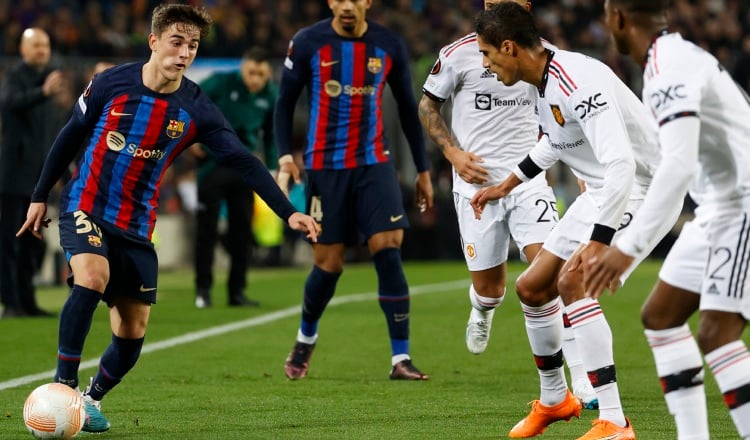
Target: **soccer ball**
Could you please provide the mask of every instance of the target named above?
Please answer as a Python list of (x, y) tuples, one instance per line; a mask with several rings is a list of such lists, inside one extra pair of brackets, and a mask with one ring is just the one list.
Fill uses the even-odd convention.
[(82, 429), (85, 419), (85, 404), (82, 396), (76, 391), (66, 385), (58, 383), (49, 383), (40, 386), (33, 390), (26, 400), (24, 405), (23, 414), (24, 422), (27, 428), (36, 439), (70, 439), (76, 436)]

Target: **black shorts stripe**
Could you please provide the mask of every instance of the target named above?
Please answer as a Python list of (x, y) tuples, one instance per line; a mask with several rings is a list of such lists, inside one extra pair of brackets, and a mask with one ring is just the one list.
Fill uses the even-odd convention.
[(750, 238), (750, 227), (747, 214), (744, 214), (742, 226), (736, 248), (730, 278), (727, 295), (731, 297), (738, 298), (742, 298), (750, 257), (748, 247), (748, 242)]

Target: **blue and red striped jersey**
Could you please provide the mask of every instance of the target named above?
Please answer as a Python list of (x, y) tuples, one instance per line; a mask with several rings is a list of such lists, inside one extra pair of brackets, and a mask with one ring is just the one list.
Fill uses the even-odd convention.
[[(144, 86), (141, 76), (144, 63), (131, 63), (112, 68), (96, 76), (78, 99), (70, 122), (86, 131), (85, 147), (76, 172), (63, 192), (61, 200), (61, 214), (81, 210), (93, 218), (110, 223), (123, 230), (141, 237), (150, 238), (155, 225), (160, 183), (167, 168), (181, 152), (194, 143), (201, 142), (210, 148), (220, 162), (225, 162), (240, 170), (248, 184), (285, 220), (295, 211), (275, 184), (264, 165), (246, 150), (219, 110), (195, 83), (184, 77), (177, 92), (166, 94), (157, 93)], [(58, 177), (43, 172), (34, 197), (45, 200), (48, 185)], [(80, 146), (60, 146), (66, 150)]]
[(331, 18), (303, 29), (292, 39), (285, 61), (275, 119), (276, 136), (280, 155), (291, 152), (291, 122), (295, 104), (303, 88), (307, 87), (310, 112), (304, 152), (305, 166), (311, 170), (334, 169), (349, 169), (389, 161), (390, 151), (384, 135), (382, 108), (383, 94), (386, 84), (390, 86), (398, 105), (402, 126), (410, 145), (415, 163), (420, 172), (429, 169), (410, 76), (408, 56), (404, 42), (396, 33), (368, 20), (368, 31), (361, 38), (348, 38), (337, 35), (331, 25)]

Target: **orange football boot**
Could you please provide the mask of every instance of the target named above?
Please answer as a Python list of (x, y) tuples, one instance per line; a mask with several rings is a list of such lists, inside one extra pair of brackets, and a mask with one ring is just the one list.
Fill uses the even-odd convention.
[(636, 438), (632, 425), (626, 417), (626, 427), (621, 427), (607, 420), (597, 419), (592, 421), (593, 428), (577, 440), (635, 440)]
[(544, 406), (538, 399), (531, 402), (532, 409), (528, 416), (515, 425), (509, 434), (509, 438), (527, 438), (536, 436), (542, 434), (550, 424), (560, 420), (568, 421), (573, 417), (579, 417), (582, 409), (581, 401), (577, 398), (568, 389), (565, 399), (557, 405), (551, 406)]

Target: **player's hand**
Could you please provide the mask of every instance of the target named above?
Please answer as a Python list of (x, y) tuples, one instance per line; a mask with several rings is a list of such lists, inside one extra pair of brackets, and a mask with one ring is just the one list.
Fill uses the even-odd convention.
[(310, 216), (299, 212), (295, 212), (288, 218), (288, 225), (294, 230), (306, 233), (306, 237), (316, 244), (317, 238), (320, 233), (320, 229), (318, 223)]
[(415, 186), (416, 190), (415, 198), (417, 206), (422, 213), (428, 209), (432, 209), (434, 202), (434, 193), (430, 173), (429, 171), (426, 171), (418, 173)]
[(508, 192), (503, 188), (502, 184), (498, 184), (480, 189), (475, 193), (470, 202), (476, 219), (481, 219), (481, 215), (487, 203), (491, 201), (500, 199), (507, 196)]
[(16, 234), (16, 237), (20, 237), (27, 230), (31, 231), (34, 236), (40, 239), (43, 237), (41, 228), (47, 228), (52, 219), (46, 218), (47, 204), (43, 202), (37, 202), (35, 203), (31, 203), (28, 209), (26, 221), (24, 223)]
[(620, 278), (633, 262), (634, 258), (624, 253), (616, 247), (611, 247), (600, 254), (589, 259), (587, 263), (589, 267), (588, 280), (586, 287), (586, 295), (596, 299), (602, 295), (605, 289), (609, 288), (612, 294), (615, 294), (620, 284)]
[(276, 179), (277, 183), (284, 194), (288, 197), (289, 193), (289, 180), (292, 179), (295, 184), (300, 184), (301, 182), (299, 169), (295, 163), (291, 154), (285, 154), (279, 158), (279, 167)]
[(449, 160), (461, 179), (471, 184), (484, 184), (488, 181), (489, 173), (485, 168), (478, 164), (483, 162), (483, 160), (480, 156), (457, 148), (453, 148), (454, 151), (450, 154)]

